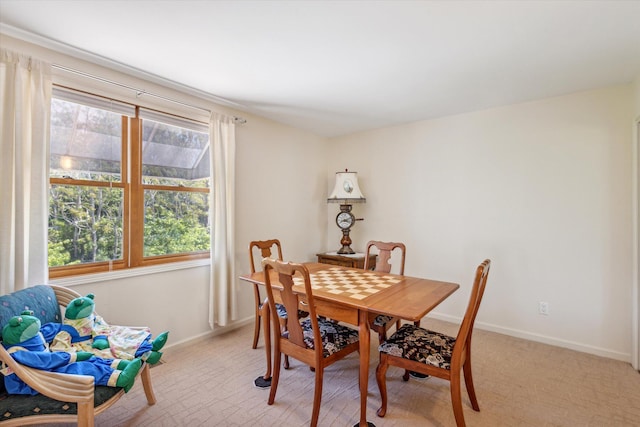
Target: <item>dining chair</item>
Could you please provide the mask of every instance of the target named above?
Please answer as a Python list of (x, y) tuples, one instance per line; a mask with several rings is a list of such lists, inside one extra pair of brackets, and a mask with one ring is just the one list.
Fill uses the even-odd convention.
[[(312, 290), (309, 270), (302, 264), (290, 263), (272, 259), (264, 259), (262, 263), (267, 291), (267, 298), (273, 322), (277, 324), (278, 320), (274, 301), (281, 300), (288, 312), (295, 311), (301, 304), (309, 310), (309, 317), (301, 321), (293, 317), (287, 317), (287, 330), (274, 339), (274, 369), (268, 401), (269, 406), (274, 403), (280, 376), (280, 362), (282, 354), (288, 355), (308, 365), (315, 374), (315, 387), (311, 423), (312, 427), (317, 426), (322, 394), (324, 368), (352, 353), (359, 350), (358, 331), (330, 320), (319, 318), (316, 313), (316, 305)], [(277, 273), (279, 285), (272, 285), (270, 274), (271, 269)], [(304, 293), (300, 293), (300, 289), (297, 285), (304, 287)], [(297, 287), (295, 292), (293, 286)]]
[[(251, 273), (256, 273), (256, 261), (254, 257), (254, 252), (257, 253), (259, 248), (260, 256), (258, 266), (262, 266), (260, 263), (263, 258), (272, 258), (275, 252), (279, 260), (283, 259), (281, 243), (278, 239), (272, 239), (261, 241), (252, 241), (249, 245), (249, 252)], [(256, 349), (259, 338), (261, 326), (261, 319), (264, 318), (266, 305), (261, 295), (259, 286), (254, 283), (255, 313), (254, 338), (252, 348)], [(276, 304), (276, 308), (279, 322), (277, 323), (282, 331), (286, 331), (286, 327), (287, 311), (282, 304)], [(270, 341), (270, 323), (268, 318), (264, 321), (265, 337), (265, 341)], [(302, 310), (297, 310), (298, 318), (308, 317), (308, 313)], [(287, 355), (284, 361), (285, 368), (289, 369), (289, 360)], [(267, 365), (271, 364), (271, 356), (269, 352), (267, 355)], [(270, 343), (266, 342), (265, 347), (270, 349)]]
[[(400, 253), (400, 260), (397, 264), (395, 269), (399, 275), (403, 275), (405, 262), (406, 248), (403, 243), (393, 242), (369, 241), (366, 246), (364, 266), (368, 266), (370, 256), (372, 255), (371, 251), (374, 247), (378, 252), (376, 264), (374, 270), (379, 272), (390, 273), (393, 266), (389, 261), (394, 253)], [(371, 314), (369, 320), (370, 328), (378, 334), (380, 344), (386, 340), (387, 332), (395, 323), (396, 329), (400, 329), (400, 319), (392, 316)]]
[[(249, 245), (249, 253), (251, 274), (256, 272), (254, 253), (260, 251), (260, 257), (258, 260), (258, 267), (262, 268), (260, 263), (263, 258), (272, 258), (275, 251), (277, 254), (277, 259), (281, 260), (283, 259), (281, 243), (278, 239), (272, 239), (260, 241), (251, 241)], [(255, 313), (254, 336), (252, 348), (256, 350), (260, 334), (261, 326), (261, 320), (264, 316), (265, 301), (262, 298), (259, 285), (254, 284)], [(287, 314), (282, 305), (279, 304), (276, 306), (278, 315), (281, 320), (279, 323), (281, 327), (285, 327)], [(267, 323), (270, 320), (266, 319)]]
[(450, 391), (455, 420), (458, 427), (465, 427), (461, 396), (461, 369), (463, 372), (467, 391), (473, 410), (480, 411), (473, 383), (471, 364), (471, 342), (474, 323), (484, 292), (490, 268), (491, 261), (487, 259), (477, 267), (468, 305), (463, 320), (456, 337), (425, 329), (412, 324), (405, 324), (386, 341), (379, 346), (380, 360), (376, 372), (376, 378), (381, 396), (381, 406), (377, 412), (377, 416), (384, 417), (387, 409), (386, 371), (390, 365), (406, 369), (402, 379), (408, 382), (410, 370), (450, 381)]

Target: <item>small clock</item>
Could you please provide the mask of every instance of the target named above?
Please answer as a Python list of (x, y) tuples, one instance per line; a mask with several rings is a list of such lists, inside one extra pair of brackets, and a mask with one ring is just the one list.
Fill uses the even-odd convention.
[(336, 223), (339, 228), (343, 230), (347, 230), (351, 228), (355, 222), (356, 219), (355, 219), (354, 215), (350, 212), (339, 212), (336, 218)]
[(354, 254), (355, 252), (350, 246), (352, 242), (349, 235), (351, 227), (353, 226), (358, 219), (351, 213), (352, 205), (348, 204), (342, 204), (340, 207), (340, 211), (336, 217), (336, 223), (339, 228), (342, 232), (342, 237), (340, 241), (342, 247), (336, 252), (339, 254)]

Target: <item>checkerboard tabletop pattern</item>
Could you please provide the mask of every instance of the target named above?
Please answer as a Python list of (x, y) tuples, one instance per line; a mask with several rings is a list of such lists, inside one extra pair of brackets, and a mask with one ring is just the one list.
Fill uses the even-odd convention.
[[(310, 274), (312, 289), (317, 290), (321, 289), (332, 294), (341, 295), (343, 294), (354, 299), (361, 300), (393, 285), (401, 281), (397, 276), (389, 275), (382, 275), (377, 273), (349, 270), (345, 270), (338, 268), (331, 268), (326, 270)], [(294, 283), (297, 285), (303, 285), (303, 279), (300, 277), (294, 277)]]

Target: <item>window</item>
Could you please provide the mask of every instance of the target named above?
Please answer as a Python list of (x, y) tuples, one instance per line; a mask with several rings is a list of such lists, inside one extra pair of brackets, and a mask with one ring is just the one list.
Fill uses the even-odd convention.
[(210, 245), (209, 197), (210, 186), (210, 164), (208, 128), (205, 124), (123, 103), (55, 87), (51, 108), (49, 230), (48, 257), (51, 277), (112, 270), (197, 258), (208, 257)]

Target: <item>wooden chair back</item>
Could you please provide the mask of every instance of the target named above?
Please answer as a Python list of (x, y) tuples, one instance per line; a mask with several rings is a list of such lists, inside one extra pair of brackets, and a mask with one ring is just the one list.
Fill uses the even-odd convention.
[(375, 247), (379, 251), (376, 264), (375, 271), (378, 271), (386, 273), (390, 273), (393, 265), (389, 262), (395, 249), (399, 249), (401, 256), (400, 261), (398, 264), (399, 272), (396, 274), (404, 275), (404, 266), (405, 262), (406, 248), (404, 244), (399, 242), (391, 242), (369, 241), (366, 246), (364, 266), (368, 265), (371, 249)]
[[(283, 260), (282, 250), (280, 241), (277, 239), (269, 239), (271, 240), (255, 241), (250, 242), (249, 247), (250, 268), (252, 273), (256, 273), (256, 264), (254, 256), (255, 253), (260, 252), (260, 258), (258, 261), (258, 266), (261, 267), (261, 260), (265, 258), (273, 258), (275, 251), (279, 260)], [(257, 311), (260, 304), (262, 304), (262, 298), (260, 292), (260, 287), (256, 284), (254, 284), (254, 291), (256, 310)], [(256, 348), (257, 339), (256, 337), (253, 348)]]
[[(256, 273), (256, 261), (255, 257), (259, 251), (260, 257), (258, 260), (258, 268), (261, 268), (261, 261), (265, 258), (274, 258), (274, 255), (277, 254), (277, 259), (281, 260), (283, 259), (281, 243), (278, 239), (251, 241), (249, 245), (249, 256), (251, 273)], [(257, 348), (261, 328), (260, 324), (263, 316), (263, 300), (259, 286), (254, 283), (253, 286), (255, 305), (255, 315), (254, 336), (252, 346), (253, 350)], [(268, 317), (264, 322), (265, 334), (264, 338), (266, 343), (270, 342), (269, 332), (270, 326)], [(268, 353), (267, 358), (268, 363), (270, 366), (270, 356)], [(284, 320), (282, 320), (281, 324), (284, 329)], [(286, 364), (288, 367), (288, 358)], [(271, 372), (269, 367), (268, 372)]]
[(485, 290), (491, 264), (490, 259), (486, 259), (477, 267), (474, 281), (466, 311), (461, 325), (456, 338), (456, 344), (452, 356), (452, 366), (456, 360), (464, 360), (463, 355), (471, 344), (471, 338), (475, 321), (483, 296)]
[[(277, 251), (277, 260), (283, 260), (282, 250), (280, 241), (277, 239), (269, 239), (271, 240), (258, 241), (254, 241), (250, 242), (249, 247), (249, 252), (251, 273), (256, 273), (256, 268), (254, 256), (254, 252), (258, 252), (254, 249), (259, 249), (261, 258), (257, 261), (261, 261), (264, 258), (273, 258), (274, 251)], [(257, 264), (260, 266), (260, 263)]]

